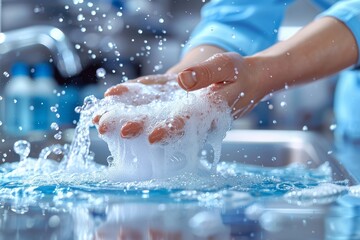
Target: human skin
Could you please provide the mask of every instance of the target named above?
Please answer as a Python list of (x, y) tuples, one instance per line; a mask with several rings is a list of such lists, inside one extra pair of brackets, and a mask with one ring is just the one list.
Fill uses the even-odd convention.
[[(287, 86), (298, 85), (317, 80), (325, 76), (333, 74), (356, 63), (358, 59), (358, 47), (351, 31), (340, 21), (331, 17), (323, 17), (310, 23), (289, 39), (278, 43), (254, 55), (245, 57), (233, 52), (226, 52), (222, 49), (215, 46), (207, 45), (195, 47), (186, 54), (180, 62), (170, 69), (163, 75), (154, 75), (142, 77), (129, 81), (147, 84), (161, 84), (169, 80), (169, 75), (177, 73), (177, 80), (180, 87), (187, 91), (192, 91), (207, 87), (226, 100), (231, 109), (234, 118), (241, 117), (251, 110), (262, 99), (269, 94), (285, 88)], [(164, 142), (170, 135), (180, 133), (186, 122), (186, 117), (180, 116), (158, 124), (148, 136), (150, 143)], [(123, 125), (120, 131), (121, 138), (131, 138), (140, 135), (143, 130), (144, 120), (127, 122)], [(132, 90), (120, 84), (107, 90), (104, 96), (119, 95)], [(104, 134), (108, 128), (108, 123), (105, 116), (95, 116), (94, 123), (99, 125), (99, 134)], [(168, 128), (170, 121), (172, 128)]]

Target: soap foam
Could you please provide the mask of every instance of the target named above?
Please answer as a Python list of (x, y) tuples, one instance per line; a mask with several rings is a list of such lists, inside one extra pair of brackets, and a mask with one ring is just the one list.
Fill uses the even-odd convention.
[[(221, 143), (231, 123), (230, 109), (225, 101), (216, 96), (207, 89), (200, 90), (188, 93), (178, 87), (175, 82), (169, 82), (163, 85), (146, 85), (134, 83), (123, 84), (128, 87), (129, 91), (120, 96), (104, 98), (102, 106), (95, 114), (103, 114), (103, 118), (110, 124), (109, 131), (101, 136), (108, 146), (114, 160), (109, 167), (109, 178), (119, 181), (145, 180), (152, 178), (163, 178), (186, 172), (197, 172), (205, 169), (200, 163), (198, 154), (205, 144), (209, 144), (214, 149), (214, 167), (220, 158)], [(147, 137), (159, 123), (163, 123), (170, 119), (174, 119), (180, 116), (185, 120), (185, 126), (180, 136), (176, 135), (171, 137), (162, 143), (150, 144)], [(141, 135), (131, 139), (120, 138), (120, 129), (125, 122), (145, 118), (144, 131)]]

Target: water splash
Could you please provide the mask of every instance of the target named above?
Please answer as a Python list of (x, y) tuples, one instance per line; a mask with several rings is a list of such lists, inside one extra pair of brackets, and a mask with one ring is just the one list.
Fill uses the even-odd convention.
[(19, 140), (14, 143), (14, 149), (15, 153), (17, 153), (20, 157), (20, 161), (24, 161), (29, 155), (30, 151), (30, 143), (25, 140)]

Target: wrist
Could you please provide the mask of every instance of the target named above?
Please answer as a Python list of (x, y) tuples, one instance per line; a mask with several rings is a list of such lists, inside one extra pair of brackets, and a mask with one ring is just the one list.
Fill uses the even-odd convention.
[(254, 56), (245, 57), (245, 61), (249, 68), (252, 80), (256, 84), (257, 94), (257, 101), (262, 99), (269, 94), (281, 89), (283, 87), (280, 87), (275, 84), (274, 74), (275, 70), (273, 66), (269, 64), (275, 60), (270, 57), (268, 57), (257, 55), (252, 55)]

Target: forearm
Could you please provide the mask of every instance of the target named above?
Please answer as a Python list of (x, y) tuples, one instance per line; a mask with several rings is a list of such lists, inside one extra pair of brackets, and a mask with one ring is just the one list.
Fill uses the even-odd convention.
[(255, 70), (262, 80), (265, 91), (269, 93), (283, 88), (287, 85), (291, 85), (300, 84), (321, 78), (339, 71), (356, 63), (358, 56), (357, 44), (351, 31), (341, 22), (334, 18), (328, 17), (324, 17), (313, 22), (305, 27), (294, 36), (286, 41), (280, 42), (271, 47), (248, 58), (249, 63), (255, 66)]

